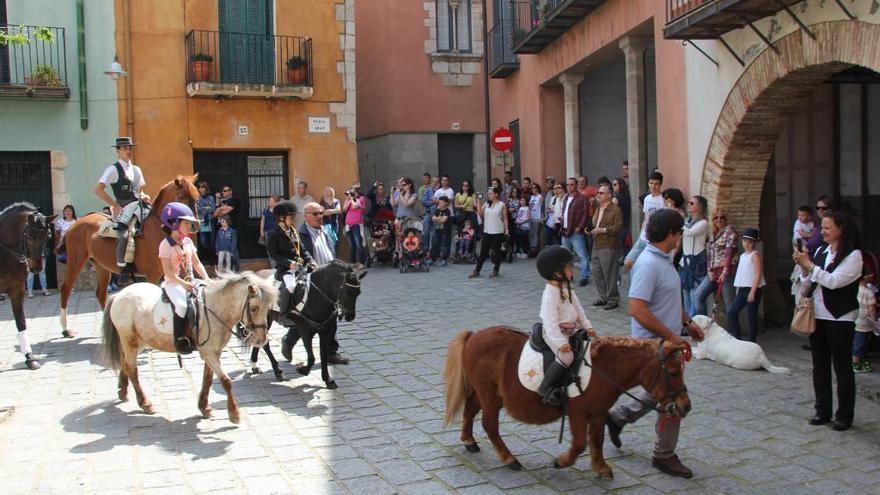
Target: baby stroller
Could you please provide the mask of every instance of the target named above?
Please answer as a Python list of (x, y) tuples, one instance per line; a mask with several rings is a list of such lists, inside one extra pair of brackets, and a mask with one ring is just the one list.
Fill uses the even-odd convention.
[(461, 236), (461, 232), (455, 235), (455, 250), (452, 256), (452, 263), (455, 264), (464, 263), (475, 264), (476, 262), (475, 250), (476, 240), (476, 235), (474, 235), (469, 248), (465, 254), (462, 254), (462, 246), (464, 242)]
[[(422, 241), (423, 225), (421, 219), (413, 217), (409, 217), (402, 220), (399, 225), (402, 235), (400, 246), (399, 263), (400, 273), (404, 273), (414, 270), (426, 272), (430, 272), (430, 267), (426, 261), (427, 253)], [(416, 245), (415, 249), (408, 249), (405, 245), (406, 240), (411, 233), (414, 234)]]
[(380, 211), (378, 215), (367, 223), (369, 237), (367, 240), (367, 244), (369, 255), (366, 261), (366, 266), (369, 267), (375, 262), (379, 262), (386, 263), (396, 259), (396, 254), (393, 243), (393, 219), (384, 214), (384, 211)]

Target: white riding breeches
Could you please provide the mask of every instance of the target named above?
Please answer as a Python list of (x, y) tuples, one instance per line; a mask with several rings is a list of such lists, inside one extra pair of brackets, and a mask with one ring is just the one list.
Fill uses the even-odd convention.
[(282, 279), (284, 283), (286, 289), (292, 294), (294, 290), (296, 285), (296, 279), (293, 273), (288, 272), (283, 275)]
[(186, 316), (188, 291), (184, 287), (174, 284), (163, 284), (163, 287), (168, 296), (168, 297), (172, 304), (176, 315), (182, 318)]
[(138, 223), (142, 223), (150, 211), (149, 207), (145, 205), (140, 201), (136, 200), (124, 206), (116, 219), (117, 223), (121, 223), (125, 225), (131, 225), (131, 219), (136, 218)]

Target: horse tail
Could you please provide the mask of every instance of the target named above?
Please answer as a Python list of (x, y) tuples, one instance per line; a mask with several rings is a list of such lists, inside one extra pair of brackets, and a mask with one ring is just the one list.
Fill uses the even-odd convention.
[(115, 297), (110, 297), (107, 301), (106, 305), (104, 309), (102, 325), (102, 342), (100, 348), (100, 354), (104, 363), (115, 370), (121, 369), (123, 359), (121, 338), (111, 318), (111, 309)]
[(444, 418), (444, 425), (450, 425), (462, 410), (468, 398), (473, 392), (465, 374), (463, 364), (464, 353), (468, 339), (474, 334), (470, 331), (464, 331), (457, 335), (449, 345), (444, 374), (446, 386), (446, 410)]
[(789, 368), (774, 366), (765, 355), (762, 354), (760, 361), (761, 367), (771, 373), (789, 373), (790, 369)]

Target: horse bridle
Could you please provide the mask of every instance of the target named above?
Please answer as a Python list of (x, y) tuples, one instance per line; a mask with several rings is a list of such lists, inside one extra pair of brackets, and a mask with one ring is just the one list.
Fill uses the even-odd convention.
[(315, 326), (318, 330), (322, 329), (335, 318), (342, 318), (345, 313), (350, 309), (345, 307), (341, 300), (341, 295), (344, 287), (348, 287), (360, 289), (361, 285), (359, 280), (355, 276), (356, 284), (349, 281), (349, 274), (354, 272), (346, 272), (344, 282), (340, 287), (335, 301), (309, 279), (309, 286), (313, 289), (328, 303), (334, 308), (323, 322), (317, 322), (310, 319), (299, 313), (297, 316), (301, 318), (311, 325)]
[(29, 230), (38, 230), (42, 231), (47, 230), (51, 236), (51, 229), (47, 226), (46, 228), (38, 227), (40, 228), (33, 227), (27, 222), (19, 238), (19, 246), (20, 252), (15, 250), (4, 244), (0, 243), (0, 247), (4, 248), (9, 252), (14, 255), (18, 262), (26, 265), (30, 256), (27, 249), (27, 240), (30, 236), (28, 233)]
[[(251, 314), (251, 300), (257, 298), (257, 294), (249, 291), (246, 299), (242, 307), (239, 320), (235, 323), (230, 331), (241, 340), (247, 340), (256, 330), (261, 329), (268, 330), (268, 323), (259, 324), (255, 323)], [(199, 325), (196, 325), (196, 340), (199, 347), (207, 343), (210, 338), (212, 330), (209, 318), (206, 317), (208, 330), (208, 334), (204, 341), (198, 343), (198, 329)], [(219, 320), (222, 321), (218, 314), (207, 306), (204, 296), (200, 297), (203, 307), (207, 313), (209, 313)]]

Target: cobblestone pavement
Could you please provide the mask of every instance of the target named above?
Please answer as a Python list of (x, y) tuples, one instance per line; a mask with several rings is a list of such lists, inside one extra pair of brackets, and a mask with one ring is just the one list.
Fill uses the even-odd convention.
[[(444, 400), (441, 373), (448, 342), (460, 331), (501, 323), (527, 328), (537, 317), (542, 285), (530, 260), (503, 266), (501, 279), (466, 279), (470, 266), (437, 267), (430, 273), (400, 274), (389, 267), (374, 268), (365, 279), (356, 322), (340, 326), (340, 342), (353, 364), (331, 368), (340, 388), (335, 391), (323, 390), (318, 368), (303, 378), (284, 362), (289, 381), (276, 382), (271, 373), (252, 376), (244, 371), (248, 350), (236, 346), (224, 354), (224, 365), (234, 378), (234, 390), (243, 410), (239, 427), (227, 422), (223, 390), (217, 382), (211, 396), (216, 418), (201, 420), (196, 405), (202, 365), (197, 357), (186, 357), (180, 370), (173, 355), (147, 352), (140, 357), (141, 378), (159, 413), (148, 417), (134, 404), (115, 401), (116, 375), (96, 362), (100, 316), (93, 294), (75, 293), (71, 303), (72, 323), (81, 336), (72, 340), (60, 339), (57, 295), (26, 302), (35, 350), (44, 357), (44, 368), (34, 372), (24, 370), (8, 302), (0, 306), (0, 406), (14, 406), (14, 412), (0, 419), (2, 493), (255, 493), (484, 494), (599, 493), (880, 493), (880, 404), (859, 398), (854, 429), (844, 433), (806, 425), (813, 408), (808, 359), (795, 338), (782, 331), (767, 337), (767, 353), (774, 362), (796, 368), (791, 376), (738, 371), (708, 361), (688, 364), (687, 378), (695, 411), (683, 422), (678, 454), (696, 472), (693, 480), (676, 479), (654, 471), (650, 462), (654, 423), (648, 418), (624, 431), (622, 451), (606, 442), (605, 451), (616, 474), (613, 482), (595, 480), (584, 457), (571, 469), (553, 470), (551, 460), (568, 446), (556, 443), (558, 425), (526, 426), (504, 419), (501, 434), (527, 470), (517, 473), (502, 467), (478, 424), (475, 431), (484, 448), (479, 454), (467, 454), (458, 439), (458, 425), (443, 427)], [(600, 333), (626, 334), (628, 322), (623, 306), (613, 312), (587, 310)], [(591, 287), (577, 290), (586, 306), (595, 298)], [(272, 332), (275, 347), (282, 332), (277, 326)]]

